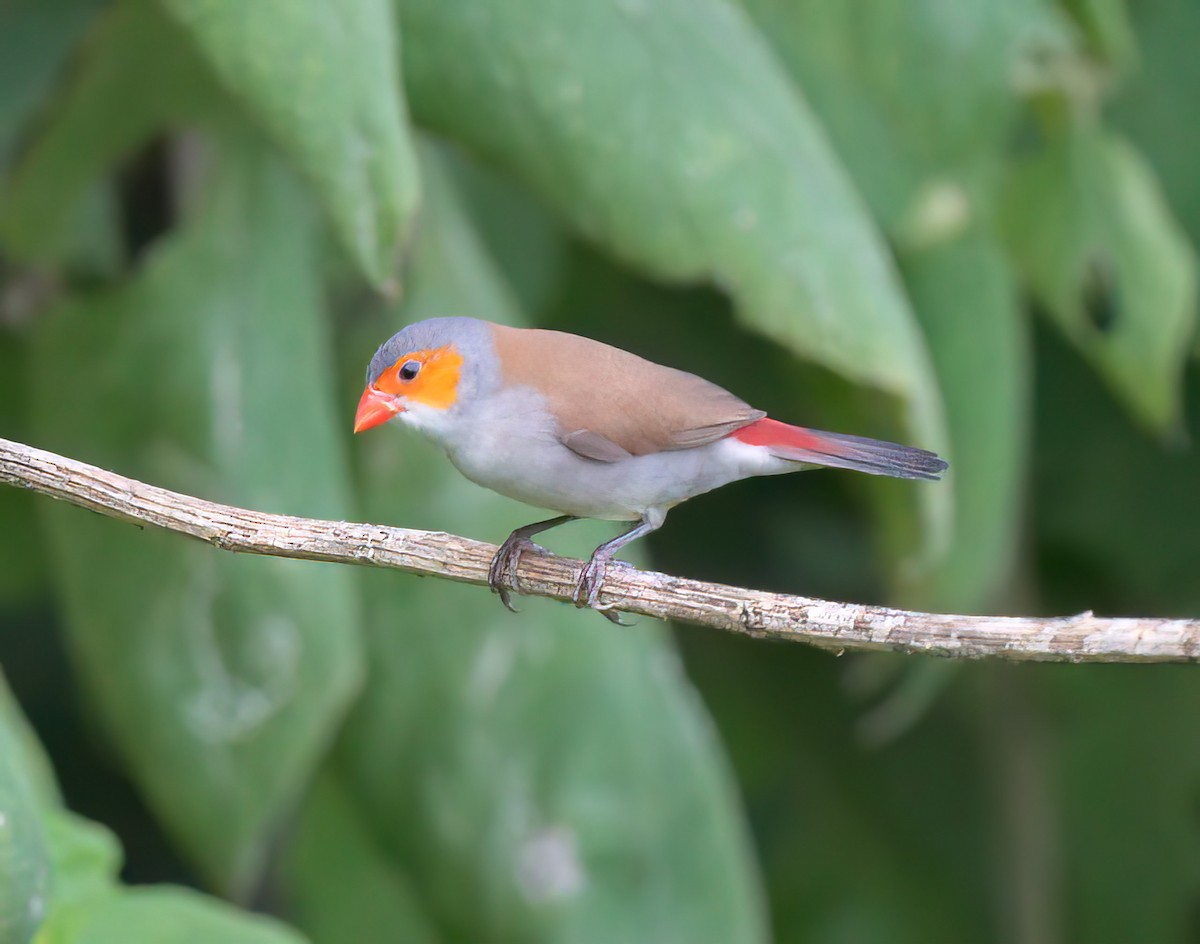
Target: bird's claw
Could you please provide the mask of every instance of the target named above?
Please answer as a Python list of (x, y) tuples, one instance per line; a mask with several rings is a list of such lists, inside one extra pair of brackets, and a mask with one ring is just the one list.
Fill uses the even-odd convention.
[[(490, 564), (488, 574), (488, 585), (499, 597), (504, 606), (512, 612), (519, 612), (512, 603), (512, 594), (519, 591), (517, 584), (517, 571), (522, 553), (530, 550), (545, 554), (550, 553), (527, 537), (514, 533), (498, 549)], [(632, 624), (622, 620), (613, 603), (600, 603), (600, 597), (609, 565), (630, 566), (621, 561), (595, 556), (584, 565), (572, 595), (572, 600), (576, 607), (594, 609), (615, 625), (628, 626)]]
[(623, 627), (629, 627), (635, 624), (632, 622), (623, 620), (620, 614), (615, 608), (615, 604), (604, 604), (591, 607), (597, 612), (613, 624)]
[(511, 603), (511, 591), (507, 587), (495, 585), (491, 587), (499, 596), (502, 603), (507, 610), (513, 613), (517, 613), (521, 612)]
[(593, 558), (584, 565), (581, 571), (572, 595), (572, 601), (577, 608), (595, 608), (598, 603), (599, 594), (606, 574), (606, 561), (599, 561)]
[[(609, 564), (608, 560), (592, 558), (583, 566), (572, 597), (575, 607), (593, 609), (616, 625), (627, 626), (633, 625), (622, 620), (619, 613), (615, 611), (616, 605), (611, 603), (600, 603), (599, 599), (603, 586)], [(625, 562), (612, 561), (620, 566)]]
[(541, 553), (547, 553), (544, 548), (526, 538), (519, 538), (515, 540), (511, 538), (503, 543), (491, 561), (488, 576), (488, 584), (492, 591), (498, 594), (504, 606), (511, 612), (519, 612), (511, 601), (511, 594), (518, 591), (517, 582), (517, 570), (522, 552), (531, 550)]

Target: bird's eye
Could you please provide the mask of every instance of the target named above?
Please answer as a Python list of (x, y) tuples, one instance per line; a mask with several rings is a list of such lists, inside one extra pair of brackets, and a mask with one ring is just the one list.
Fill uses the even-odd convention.
[(400, 379), (404, 381), (411, 381), (417, 376), (421, 368), (420, 362), (415, 360), (407, 360), (401, 367), (398, 372)]

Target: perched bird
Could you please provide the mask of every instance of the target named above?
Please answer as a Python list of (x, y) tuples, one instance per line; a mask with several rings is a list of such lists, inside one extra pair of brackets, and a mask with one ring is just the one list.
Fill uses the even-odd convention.
[(695, 375), (660, 365), (600, 342), (558, 331), (514, 328), (465, 317), (445, 317), (412, 323), (386, 341), (372, 357), (353, 428), (358, 433), (395, 418), (435, 441), (467, 479), (519, 501), (560, 512), (560, 516), (516, 529), (501, 546), (490, 567), (489, 584), (510, 609), (517, 564), (524, 549), (543, 550), (530, 540), (541, 532), (582, 517), (635, 522), (634, 527), (596, 548), (580, 574), (574, 594), (575, 605), (597, 608), (616, 619), (597, 603), (609, 560), (625, 545), (659, 528), (672, 506), (738, 479), (827, 466), (901, 478), (936, 479), (948, 464), (932, 452), (897, 444), (791, 426), (770, 418), (722, 388)]

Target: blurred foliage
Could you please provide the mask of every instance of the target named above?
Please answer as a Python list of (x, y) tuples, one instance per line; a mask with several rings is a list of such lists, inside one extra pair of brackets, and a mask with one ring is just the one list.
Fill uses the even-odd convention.
[[(952, 473), (936, 487), (827, 473), (744, 482), (678, 508), (647, 551), (660, 569), (763, 588), (965, 611), (1200, 614), (1197, 377), (1195, 240), (1200, 239), (1200, 128), (1192, 118), (1200, 8), (1193, 0), (1043, 0), (833, 4), (796, 0), (304, 0), (0, 0), (0, 433), (186, 492), (274, 511), (457, 531), (496, 541), (535, 513), (465, 483), (427, 443), (382, 432), (351, 442), (349, 422), (369, 353), (404, 322), (444, 313), (575, 330), (710, 377), (782, 419), (917, 442), (947, 454)], [(0, 654), (17, 700), (0, 686), (0, 942), (343, 941), (1192, 941), (1200, 934), (1200, 747), (1191, 667), (960, 666), (922, 659), (851, 658), (646, 625), (619, 631), (590, 614), (530, 599), (514, 617), (481, 590), (392, 574), (225, 555), (6, 489), (0, 495)], [(592, 522), (554, 539), (556, 550), (586, 554), (611, 528)]]

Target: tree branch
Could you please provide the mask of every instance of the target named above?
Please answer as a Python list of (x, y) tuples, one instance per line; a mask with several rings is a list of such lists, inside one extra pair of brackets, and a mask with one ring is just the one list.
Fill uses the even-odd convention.
[[(965, 658), (998, 657), (1012, 660), (1122, 662), (1196, 661), (1200, 655), (1200, 620), (1096, 617), (1090, 613), (1047, 619), (926, 614), (735, 588), (622, 567), (611, 568), (601, 600), (622, 611), (707, 626), (760, 638), (803, 642), (834, 651), (895, 651)], [(272, 556), (383, 567), (483, 585), (495, 546), (450, 534), (260, 513), (176, 493), (22, 444), (0, 439), (0, 480), (137, 525), (148, 524), (194, 537), (224, 550)], [(520, 563), (519, 586), (522, 593), (569, 601), (581, 562), (560, 557), (525, 554)]]

